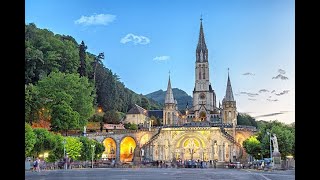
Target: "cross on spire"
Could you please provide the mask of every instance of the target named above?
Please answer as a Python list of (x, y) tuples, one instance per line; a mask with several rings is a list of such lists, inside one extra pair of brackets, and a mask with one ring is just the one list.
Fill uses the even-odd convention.
[(200, 20), (202, 21), (203, 20), (202, 17), (202, 13), (201, 16)]

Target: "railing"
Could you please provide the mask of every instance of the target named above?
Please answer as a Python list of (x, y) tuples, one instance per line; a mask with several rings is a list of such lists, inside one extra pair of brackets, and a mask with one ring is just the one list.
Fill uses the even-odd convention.
[[(90, 137), (95, 136), (102, 136), (114, 134), (124, 134), (133, 133), (142, 132), (140, 131), (148, 132), (149, 130), (150, 129), (145, 129), (131, 130), (125, 129), (127, 130), (118, 130), (107, 132), (98, 132), (88, 133), (85, 135)], [(157, 128), (152, 128), (151, 131), (155, 131), (156, 129)]]
[(148, 145), (154, 140), (158, 137), (161, 132), (161, 128), (159, 128), (157, 133), (153, 136), (150, 138), (150, 140), (145, 143), (142, 147), (143, 148), (144, 148)]
[(236, 141), (233, 136), (232, 136), (228, 133), (227, 133), (223, 127), (220, 127), (220, 129), (223, 135), (230, 141), (236, 145), (240, 148), (239, 157), (240, 158), (245, 155), (245, 150), (241, 145), (240, 143), (236, 142)]
[(257, 131), (257, 128), (253, 126), (239, 125), (237, 125), (236, 128), (238, 130), (246, 130), (253, 131)]

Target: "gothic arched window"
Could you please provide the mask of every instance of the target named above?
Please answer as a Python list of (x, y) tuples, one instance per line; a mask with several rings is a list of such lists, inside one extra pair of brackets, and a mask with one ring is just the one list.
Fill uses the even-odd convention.
[(205, 69), (203, 72), (203, 79), (205, 79)]

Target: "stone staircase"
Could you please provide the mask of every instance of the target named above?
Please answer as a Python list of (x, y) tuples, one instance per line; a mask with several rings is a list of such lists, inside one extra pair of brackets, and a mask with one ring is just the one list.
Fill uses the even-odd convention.
[(247, 154), (245, 150), (241, 145), (240, 143), (236, 142), (236, 141), (233, 136), (226, 132), (224, 128), (222, 127), (220, 127), (220, 129), (224, 137), (225, 137), (231, 142), (236, 145), (240, 148), (239, 155), (238, 159), (242, 161), (245, 161), (247, 156)]
[(145, 149), (145, 147), (146, 147), (151, 143), (158, 137), (161, 132), (161, 128), (159, 128), (158, 132), (153, 136), (150, 138), (150, 140), (145, 143), (141, 148)]

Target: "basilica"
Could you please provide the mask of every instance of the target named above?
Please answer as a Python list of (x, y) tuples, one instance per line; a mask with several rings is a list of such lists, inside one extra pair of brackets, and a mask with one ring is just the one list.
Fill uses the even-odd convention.
[(222, 102), (217, 105), (216, 100), (216, 94), (210, 81), (208, 51), (205, 40), (204, 30), (201, 18), (199, 37), (195, 57), (195, 83), (193, 93), (193, 103), (191, 108), (187, 106), (184, 113), (180, 112), (177, 107), (177, 103), (172, 90), (170, 76), (169, 77), (163, 111), (162, 109), (163, 126), (159, 127), (153, 127), (149, 117), (154, 111), (148, 111), (137, 105), (134, 106), (127, 114), (125, 121), (138, 124), (142, 123), (149, 124), (148, 128), (133, 131), (127, 130), (120, 130), (109, 133), (99, 133), (90, 136), (95, 139), (103, 143), (105, 147), (104, 158), (113, 158), (118, 162), (131, 162), (137, 160), (149, 160), (153, 161), (158, 160), (169, 162), (173, 160), (194, 160), (223, 162), (236, 161), (247, 161), (248, 157), (241, 143), (256, 132), (255, 127), (237, 125), (237, 109), (236, 102), (233, 95), (229, 73), (226, 82), (226, 92)]

